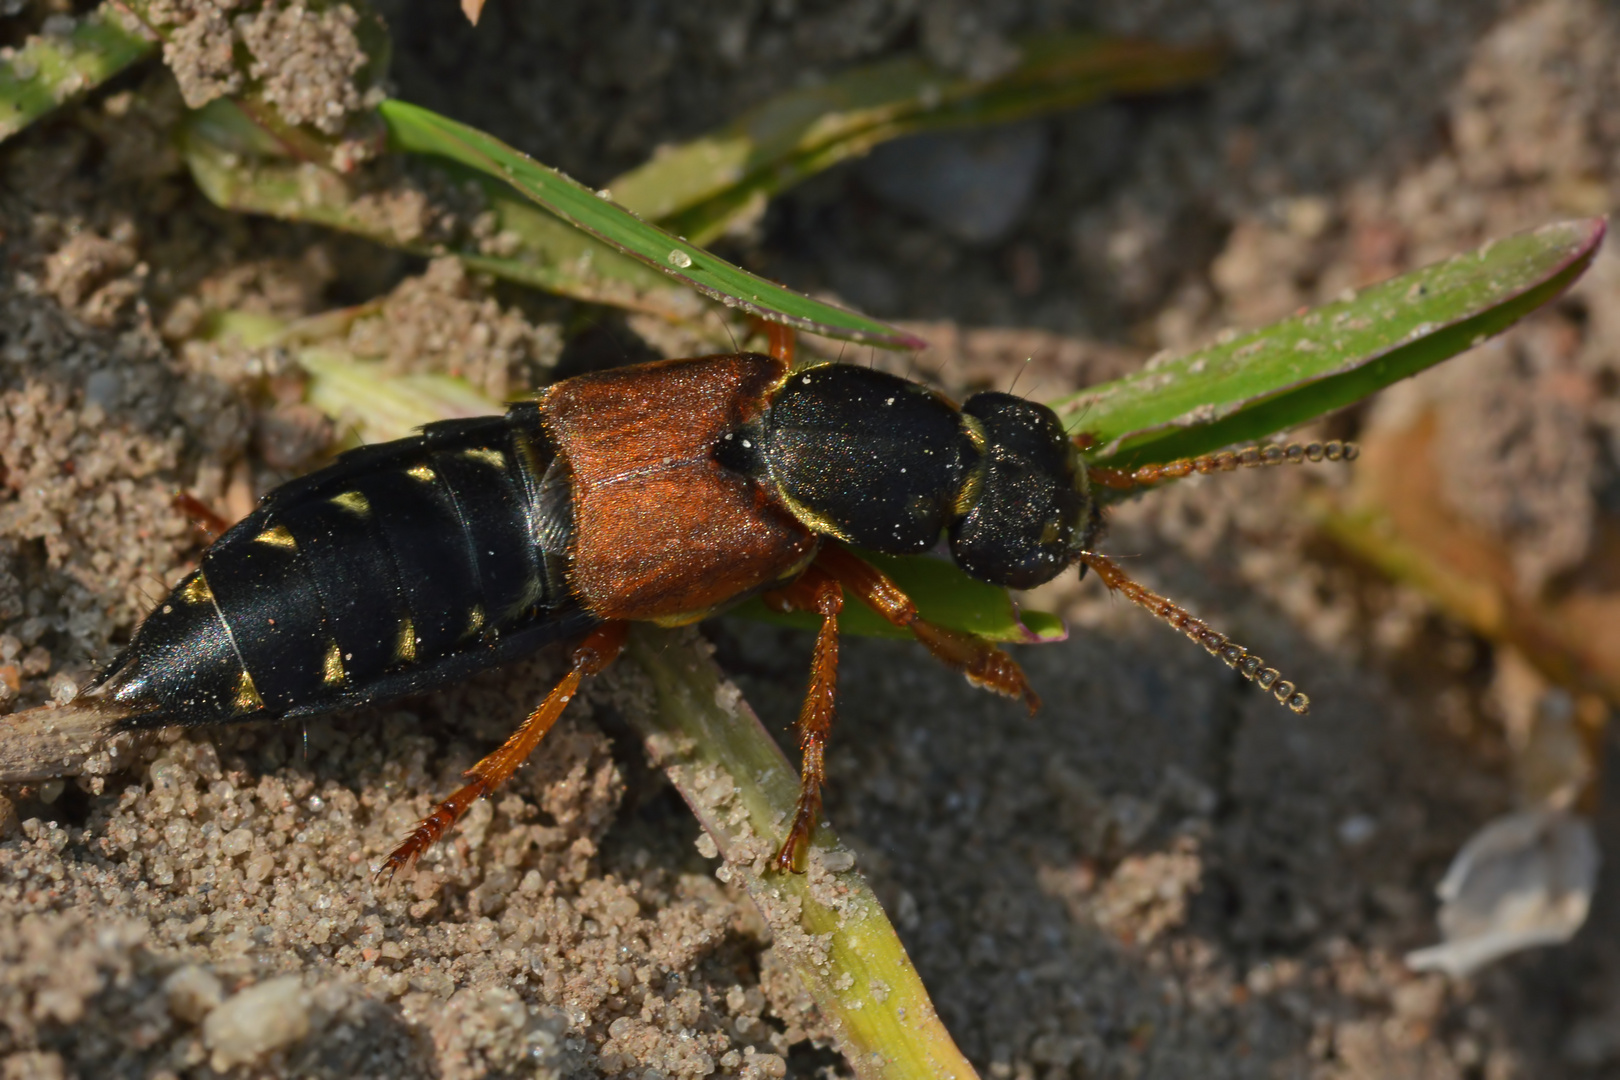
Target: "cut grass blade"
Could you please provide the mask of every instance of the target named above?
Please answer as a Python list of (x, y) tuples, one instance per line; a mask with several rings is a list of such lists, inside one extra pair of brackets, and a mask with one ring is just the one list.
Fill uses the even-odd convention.
[(925, 131), (1017, 121), (1039, 113), (1072, 108), (1112, 95), (1158, 92), (1207, 78), (1220, 66), (1221, 51), (1208, 46), (1177, 46), (1083, 34), (1059, 34), (1022, 43), (1020, 61), (1010, 72), (991, 80), (969, 80), (940, 70), (919, 57), (902, 57), (855, 69), (815, 86), (786, 93), (745, 114), (718, 131), (662, 153), (608, 185), (615, 201), (700, 245), (713, 240), (740, 218), (750, 217), (770, 197), (837, 163), (863, 155), (883, 141)]
[(258, 313), (233, 311), (217, 313), (207, 322), (207, 340), (230, 340), (248, 348), (285, 348), (308, 376), (305, 398), (333, 420), (339, 431), (339, 446), (346, 447), (407, 437), (424, 425), (442, 420), (504, 413), (505, 407), (480, 393), (462, 378), (433, 372), (402, 374), (389, 372), (383, 362), (358, 359), (333, 341), (340, 340), (365, 308), (349, 308), (288, 322)]
[[(182, 152), (197, 184), (214, 203), (228, 209), (314, 223), (352, 233), (423, 257), (452, 253), (477, 270), (582, 301), (609, 304), (674, 320), (694, 318), (702, 312), (702, 301), (679, 283), (601, 244), (536, 206), (502, 181), (445, 160), (434, 163), (443, 170), (433, 187), (466, 194), (468, 183), (475, 186), (461, 213), (438, 214), (418, 178), (407, 173), (370, 189), (336, 171), (285, 155), (280, 145), (234, 103), (218, 100), (188, 117), (179, 134)], [(488, 228), (477, 227), (476, 218), (488, 214)]]
[(382, 362), (360, 361), (337, 349), (310, 347), (296, 351), (297, 361), (310, 377), (306, 399), (333, 419), (357, 443), (381, 442), (407, 437), (426, 424), (442, 420), (499, 414), (505, 410), (476, 391), (465, 379), (437, 373), (389, 374)]
[(33, 36), (7, 60), (0, 63), (0, 142), (15, 134), (45, 114), (80, 95), (88, 92), (157, 49), (157, 42), (125, 26), (118, 10), (109, 4), (72, 21), (72, 26), (61, 33), (49, 32)]
[[(1084, 103), (1107, 94), (1154, 91), (1208, 76), (1220, 61), (1218, 51), (1069, 34), (1027, 44), (1023, 62), (1006, 76), (983, 83), (949, 77), (914, 57), (856, 70), (820, 88), (785, 95), (712, 136), (660, 157), (617, 183), (632, 213), (483, 133), (399, 100), (384, 102), (378, 111), (395, 149), (436, 158), (446, 174), (442, 189), (475, 190), (477, 207), (451, 236), (423, 236), (407, 216), (387, 212), (398, 192), (361, 190), (352, 180), (315, 164), (326, 159), (303, 131), (289, 130), (252, 100), (213, 103), (187, 125), (182, 141), (191, 170), (206, 193), (223, 207), (338, 227), (419, 254), (453, 252), (477, 269), (563, 295), (681, 319), (696, 317), (687, 286), (732, 307), (823, 335), (891, 348), (919, 348), (925, 343), (902, 330), (785, 289), (714, 257), (699, 246), (775, 192), (896, 136), (945, 127), (995, 123)], [(664, 230), (639, 218), (674, 215)]]
[(384, 102), (378, 111), (389, 127), (392, 146), (404, 152), (440, 156), (504, 181), (560, 219), (727, 306), (827, 336), (892, 348), (919, 348), (925, 343), (904, 331), (802, 295), (743, 271), (678, 237), (649, 224), (582, 185), (537, 162), (488, 135), (414, 105), (395, 100)]
[(1122, 467), (1170, 460), (1264, 437), (1343, 407), (1478, 344), (1560, 294), (1589, 266), (1606, 231), (1602, 218), (1559, 223), (1489, 243), (1474, 251), (1367, 288), (1351, 299), (1319, 308), (1223, 343), (1179, 357), (1053, 403), (1071, 431), (1093, 435), (1096, 447), (1088, 456), (1100, 464)]
[(743, 885), (772, 931), (774, 946), (799, 976), (857, 1076), (867, 1080), (948, 1077), (971, 1080), (977, 1075), (943, 1026), (916, 971), (875, 896), (825, 822), (811, 838), (807, 874), (766, 873), (765, 866), (796, 803), (799, 777), (734, 687), (725, 681), (699, 638), (690, 631), (664, 631), (640, 623), (632, 629), (626, 653), (652, 681), (657, 708), (627, 710), (629, 719), (726, 860), (720, 876)]

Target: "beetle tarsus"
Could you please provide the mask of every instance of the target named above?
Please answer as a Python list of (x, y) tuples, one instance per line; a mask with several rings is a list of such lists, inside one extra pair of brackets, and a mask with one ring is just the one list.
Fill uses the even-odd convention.
[(785, 839), (771, 861), (771, 868), (779, 872), (803, 874), (806, 870), (807, 856), (811, 835), (819, 821), (821, 806), (821, 791), (818, 784), (813, 786), (808, 783), (802, 787), (793, 818)]

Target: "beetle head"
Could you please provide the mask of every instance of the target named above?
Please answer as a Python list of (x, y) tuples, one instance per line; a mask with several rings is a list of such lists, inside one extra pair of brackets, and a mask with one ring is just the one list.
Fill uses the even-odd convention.
[(1053, 410), (1006, 393), (984, 392), (968, 398), (961, 411), (983, 432), (983, 457), (976, 482), (969, 487), (968, 506), (950, 528), (950, 545), (954, 561), (975, 578), (1010, 587), (1027, 588), (1050, 581), (1078, 560), (1081, 552), (1089, 549), (1101, 526), (1100, 510), (1091, 495), (1083, 461)]

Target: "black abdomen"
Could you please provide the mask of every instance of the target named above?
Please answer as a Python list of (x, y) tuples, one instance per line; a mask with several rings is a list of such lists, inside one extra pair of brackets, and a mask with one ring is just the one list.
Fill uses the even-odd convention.
[(130, 714), (130, 725), (194, 724), (305, 715), (435, 687), (586, 629), (597, 621), (574, 601), (564, 576), (572, 518), (566, 469), (541, 431), (534, 405), (524, 404), (502, 416), (430, 425), (418, 436), (348, 452), (328, 467), (273, 491), (256, 510), (207, 549), (198, 568), (144, 622), (131, 644), (102, 677), (102, 694)]

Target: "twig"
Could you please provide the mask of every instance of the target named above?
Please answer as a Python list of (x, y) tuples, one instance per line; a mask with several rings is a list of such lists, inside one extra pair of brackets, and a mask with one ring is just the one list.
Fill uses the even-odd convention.
[(122, 765), (133, 742), (133, 736), (114, 732), (117, 715), (98, 705), (74, 704), (63, 706), (43, 706), (0, 718), (0, 783), (23, 783), (81, 774), (106, 775)]

